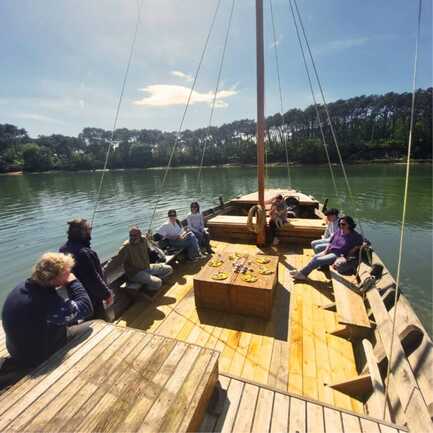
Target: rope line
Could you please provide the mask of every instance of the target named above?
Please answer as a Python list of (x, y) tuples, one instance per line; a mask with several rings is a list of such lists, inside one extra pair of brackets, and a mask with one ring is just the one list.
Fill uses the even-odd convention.
[(385, 389), (385, 401), (383, 411), (383, 418), (385, 419), (387, 397), (388, 395), (390, 374), (393, 352), (393, 345), (395, 334), (396, 321), (398, 305), (398, 294), (400, 286), (400, 278), (404, 238), (407, 204), (409, 183), (410, 171), (410, 165), (413, 135), (415, 106), (416, 90), (416, 83), (418, 56), (421, 24), (422, 0), (419, 0), (418, 11), (417, 31), (413, 71), (412, 94), (411, 108), (410, 123), (408, 143), (406, 169), (402, 215), (398, 258), (396, 280), (396, 284), (394, 300), (393, 323), (389, 354), (390, 354), (388, 362)]
[(157, 207), (161, 199), (161, 194), (164, 188), (167, 177), (174, 155), (178, 142), (179, 142), (184, 122), (198, 78), (204, 58), (215, 23), (219, 8), (220, 8), (221, 0), (219, 0), (216, 6), (205, 42), (199, 61), (198, 65), (195, 72), (193, 81), (186, 103), (175, 140), (171, 151), (167, 165), (164, 172), (160, 186), (159, 193), (153, 209), (152, 215), (149, 223), (148, 232), (151, 230), (154, 218), (156, 213)]
[(295, 27), (297, 38), (301, 52), (310, 90), (312, 97), (318, 122), (322, 140), (322, 142), (326, 157), (335, 193), (337, 200), (339, 196), (336, 182), (333, 168), (329, 153), (328, 147), (322, 125), (320, 113), (312, 82), (309, 68), (301, 38), (298, 25), (293, 7), (292, 0), (289, 0), (289, 3), (294, 25)]
[[(269, 0), (270, 9), (270, 13), (272, 25), (273, 40), (275, 59), (277, 75), (277, 82), (279, 94), (280, 104), (280, 113), (282, 118), (281, 123), (281, 128), (284, 123), (284, 109), (282, 89), (281, 82), (279, 61), (276, 32), (276, 26), (275, 26), (273, 9), (272, 0)], [(291, 185), (291, 177), (289, 161), (287, 141), (288, 140), (284, 139), (285, 151), (289, 188)], [(282, 142), (283, 135), (281, 130), (281, 134), (280, 138)]]
[(98, 205), (100, 199), (103, 183), (109, 160), (110, 153), (113, 145), (114, 136), (118, 121), (121, 105), (126, 87), (126, 85), (133, 56), (138, 33), (139, 26), (142, 6), (142, 0), (137, 0), (137, 11), (135, 27), (134, 33), (129, 53), (126, 70), (125, 71), (120, 93), (115, 113), (111, 137), (108, 144), (105, 159), (104, 166), (103, 170), (101, 174), (96, 200), (91, 220), (91, 227), (93, 227)]
[[(319, 76), (317, 67), (313, 56), (300, 12), (297, 4), (297, 0), (293, 0), (299, 22), (306, 45), (313, 68), (316, 80), (318, 85), (325, 110), (327, 118), (339, 160), (348, 194), (350, 205), (353, 211), (355, 211), (354, 201), (353, 196), (352, 190), (349, 182), (348, 177), (340, 150), (338, 142), (331, 118), (321, 82)], [(361, 220), (358, 218), (359, 226), (361, 233), (364, 236)]]
[[(212, 125), (215, 108), (217, 95), (219, 88), (225, 56), (226, 50), (228, 44), (229, 36), (231, 28), (234, 9), (236, 0), (232, 0), (232, 4), (229, 17), (224, 43), (223, 49), (220, 62), (214, 94), (212, 102), (208, 125), (208, 133), (209, 135), (211, 125)], [(197, 185), (200, 185), (201, 176), (203, 165), (207, 144), (207, 140), (206, 139), (203, 146), (203, 150), (197, 179)]]

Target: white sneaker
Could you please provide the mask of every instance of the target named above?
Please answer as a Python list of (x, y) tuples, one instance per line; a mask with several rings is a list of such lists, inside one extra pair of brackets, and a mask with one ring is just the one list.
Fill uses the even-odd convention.
[(304, 274), (300, 272), (297, 272), (292, 274), (293, 279), (297, 280), (304, 281), (308, 279)]
[(276, 237), (274, 237), (272, 244), (273, 246), (277, 246), (279, 243), (280, 242), (278, 238)]

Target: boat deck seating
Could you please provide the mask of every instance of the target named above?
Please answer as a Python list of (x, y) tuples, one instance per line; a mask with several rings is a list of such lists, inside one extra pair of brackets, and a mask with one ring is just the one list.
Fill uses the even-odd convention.
[(359, 291), (355, 276), (344, 276), (333, 270), (330, 272), (338, 320), (340, 326), (336, 330), (333, 334), (339, 336), (347, 338), (358, 338), (369, 335), (371, 329), (371, 325), (364, 302), (363, 295)]
[[(391, 375), (389, 382), (389, 400), (391, 413), (398, 409), (400, 415), (393, 414), (395, 419), (405, 419), (410, 431), (433, 431), (432, 415), (433, 401), (433, 363), (432, 342), (422, 325), (417, 318), (404, 296), (400, 296), (398, 301), (395, 335), (392, 348)], [(392, 334), (394, 304), (388, 312), (380, 292), (393, 282), (392, 278), (388, 272), (378, 281), (377, 286), (367, 291), (366, 295), (376, 326), (375, 333), (376, 343), (384, 353), (388, 363), (391, 355), (390, 349)], [(370, 268), (362, 263), (360, 269), (361, 282), (369, 275)], [(408, 337), (417, 334), (416, 328), (423, 333), (423, 339)], [(373, 259), (375, 263), (379, 263), (378, 257), (374, 254)], [(407, 341), (404, 348), (401, 338)]]
[[(221, 239), (226, 238), (237, 240), (254, 241), (256, 235), (247, 228), (247, 216), (229, 215), (218, 215), (208, 220), (207, 225), (211, 238)], [(323, 220), (319, 219), (289, 218), (286, 223), (282, 228), (277, 230), (277, 236), (282, 239), (287, 239), (296, 237), (302, 241), (309, 239), (313, 239), (320, 238), (326, 227), (326, 225)], [(269, 224), (269, 217), (266, 222)]]
[(339, 409), (315, 400), (310, 399), (294, 394), (281, 391), (233, 376), (220, 374), (219, 379), (224, 396), (221, 414), (206, 413), (203, 421), (199, 429), (200, 432), (251, 432), (255, 433), (268, 432), (275, 432), (322, 433), (326, 432), (335, 433), (360, 433), (364, 432), (401, 433), (407, 429), (367, 416), (361, 416), (356, 413)]
[[(128, 282), (122, 266), (117, 269), (113, 270), (105, 276), (108, 283), (114, 294), (114, 303), (112, 307), (112, 314), (107, 314), (105, 320), (111, 322), (118, 318), (135, 300), (140, 299), (151, 301), (159, 295), (163, 289), (163, 286), (160, 290), (152, 292), (141, 290), (143, 284)], [(170, 252), (166, 254), (166, 264), (172, 264), (181, 257), (183, 253), (182, 249), (168, 251)]]
[(0, 431), (41, 431), (60, 432), (65, 431), (98, 432), (172, 431), (181, 432), (196, 431), (201, 423), (218, 379), (218, 352), (195, 345), (136, 330), (119, 327), (99, 321), (89, 322), (89, 335), (73, 340), (44, 363), (0, 395)]

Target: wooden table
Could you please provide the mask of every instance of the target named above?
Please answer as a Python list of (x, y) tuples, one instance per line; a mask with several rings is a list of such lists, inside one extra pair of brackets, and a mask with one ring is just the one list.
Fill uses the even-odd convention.
[[(222, 311), (255, 316), (267, 319), (271, 316), (273, 300), (273, 294), (274, 288), (278, 279), (278, 257), (274, 256), (254, 255), (248, 255), (239, 259), (243, 263), (247, 263), (248, 267), (257, 278), (257, 282), (246, 282), (242, 280), (242, 274), (234, 271), (233, 264), (236, 260), (232, 259), (234, 252), (226, 251), (213, 258), (220, 258), (224, 263), (219, 267), (211, 267), (209, 262), (194, 279), (194, 288), (195, 302), (197, 307), (204, 307)], [(229, 275), (227, 279), (223, 280), (214, 280), (211, 276), (218, 272), (225, 272)], [(259, 266), (265, 266), (274, 272), (270, 275), (262, 275), (258, 273)], [(261, 265), (256, 262), (257, 257), (265, 257), (271, 261), (265, 265)]]
[(90, 322), (90, 335), (71, 342), (38, 368), (0, 396), (0, 431), (63, 432), (67, 431), (98, 432), (172, 431), (183, 432), (196, 430), (201, 422), (218, 376), (218, 352), (194, 345), (128, 328), (122, 328), (100, 321)]

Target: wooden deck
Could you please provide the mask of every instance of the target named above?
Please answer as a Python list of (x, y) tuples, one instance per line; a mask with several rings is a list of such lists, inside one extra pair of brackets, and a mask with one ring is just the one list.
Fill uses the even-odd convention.
[[(265, 202), (269, 202), (275, 198), (276, 196), (280, 194), (284, 196), (292, 196), (296, 197), (299, 201), (301, 205), (316, 207), (320, 204), (313, 198), (303, 193), (299, 192), (295, 190), (279, 189), (266, 189), (264, 197), (265, 198)], [(251, 205), (257, 204), (258, 200), (258, 192), (254, 192), (249, 194), (244, 195), (231, 200), (230, 199), (230, 203), (236, 204), (240, 204)]]
[(53, 432), (79, 431), (84, 432), (117, 432), (196, 431), (203, 419), (211, 394), (218, 379), (218, 353), (198, 346), (97, 321), (90, 323), (90, 335), (72, 341), (48, 360), (0, 396), (0, 431)]
[[(219, 366), (220, 372), (311, 398), (362, 414), (364, 410), (361, 402), (329, 387), (328, 384), (340, 382), (357, 375), (352, 345), (349, 341), (329, 334), (338, 326), (336, 313), (319, 308), (330, 303), (329, 292), (329, 283), (321, 272), (317, 271), (311, 274), (314, 284), (305, 283), (293, 285), (288, 270), (306, 263), (312, 254), (311, 250), (294, 246), (284, 249), (265, 250), (280, 254), (279, 274), (271, 320), (267, 321), (238, 315), (226, 314), (217, 311), (195, 308), (193, 289), (193, 277), (200, 269), (200, 263), (187, 263), (177, 266), (174, 273), (166, 284), (167, 291), (152, 303), (136, 303), (119, 318), (118, 324), (139, 329), (221, 351)], [(230, 244), (233, 249), (254, 254), (259, 250), (253, 245), (243, 245)], [(228, 245), (223, 242), (213, 242), (215, 251), (221, 251)]]
[(273, 389), (220, 374), (219, 380), (226, 393), (222, 413), (218, 416), (207, 413), (198, 431), (205, 432), (244, 432), (261, 433), (265, 432), (276, 433), (308, 433), (402, 433), (406, 429), (371, 418), (358, 415), (354, 413), (340, 410), (324, 405), (319, 402), (277, 391)]

